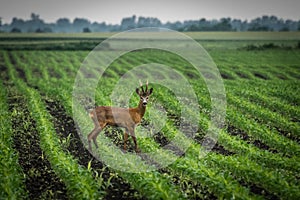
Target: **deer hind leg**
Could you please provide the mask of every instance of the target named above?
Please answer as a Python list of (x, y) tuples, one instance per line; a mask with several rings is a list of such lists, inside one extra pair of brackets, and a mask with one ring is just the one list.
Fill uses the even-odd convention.
[(92, 151), (91, 141), (92, 139), (95, 145), (97, 149), (98, 147), (96, 140), (97, 137), (100, 132), (101, 132), (102, 128), (100, 126), (96, 126), (91, 132), (88, 136), (88, 145), (89, 151)]
[(104, 123), (98, 122), (98, 119), (97, 119), (95, 111), (90, 113), (90, 117), (91, 117), (94, 123), (95, 127), (88, 136), (88, 148), (91, 153), (92, 151), (91, 141), (92, 139), (95, 145), (97, 149), (98, 147), (98, 145), (96, 139), (99, 134), (103, 128), (104, 128), (106, 124)]

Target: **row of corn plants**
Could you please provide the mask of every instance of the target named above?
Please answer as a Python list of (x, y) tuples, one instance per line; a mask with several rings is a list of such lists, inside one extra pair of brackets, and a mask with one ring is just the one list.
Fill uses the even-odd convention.
[(279, 151), (283, 154), (289, 156), (299, 156), (300, 148), (298, 144), (294, 141), (287, 138), (270, 129), (265, 125), (261, 124), (250, 118), (246, 118), (245, 115), (238, 113), (239, 112), (237, 108), (230, 106), (226, 116), (230, 119), (230, 123), (241, 130), (242, 130), (248, 133), (247, 134), (255, 139), (260, 140), (271, 148), (275, 149)]
[(300, 127), (297, 123), (291, 122), (287, 119), (279, 114), (275, 113), (277, 112), (272, 112), (267, 109), (263, 107), (249, 102), (229, 93), (227, 95), (227, 99), (230, 104), (235, 105), (235, 107), (240, 110), (239, 111), (243, 113), (251, 116), (251, 118), (255, 118), (255, 119), (259, 120), (259, 122), (271, 127), (276, 127), (281, 130), (285, 132), (286, 132), (287, 136), (296, 138), (298, 140), (300, 139), (300, 135), (298, 131)]
[(0, 81), (0, 109), (1, 107), (0, 114), (0, 134), (1, 138), (0, 143), (0, 188), (1, 186), (0, 193), (0, 197), (4, 199), (19, 199), (23, 198), (27, 196), (24, 186), (23, 179), (24, 179), (23, 175), (22, 170), (18, 162), (18, 156), (17, 152), (13, 148), (13, 143), (12, 139), (13, 133), (11, 119), (11, 114), (9, 113), (7, 101), (7, 93), (3, 85), (2, 81)]
[[(253, 137), (253, 138), (261, 141), (266, 144), (271, 148), (278, 150), (282, 153), (289, 156), (297, 156), (299, 151), (299, 146), (296, 142), (285, 137), (280, 134), (276, 131), (272, 130), (265, 125), (257, 122), (247, 115), (251, 114), (245, 113), (246, 114), (241, 113), (239, 109), (230, 102), (227, 109), (227, 118), (229, 123), (235, 127), (243, 131), (249, 135), (247, 136)], [(208, 108), (210, 107), (210, 103), (208, 99), (204, 96), (199, 96), (199, 102), (201, 106)], [(234, 96), (236, 98), (239, 100), (238, 98)]]
[[(185, 198), (179, 191), (176, 187), (170, 184), (170, 180), (161, 175), (157, 171), (153, 171), (145, 173), (130, 173), (121, 171), (117, 171), (118, 175), (127, 181), (144, 196), (146, 196), (152, 199), (180, 199)], [(128, 161), (124, 161), (130, 169), (129, 171), (136, 169), (137, 172), (142, 168), (148, 167), (141, 160), (134, 157), (129, 157), (125, 155), (120, 151), (115, 149), (113, 150), (105, 143), (100, 143), (102, 153), (106, 152), (108, 158), (112, 158), (111, 162), (121, 162), (124, 158)], [(55, 89), (47, 84), (40, 82), (39, 85), (39, 89), (57, 98), (59, 95), (59, 101), (63, 103), (68, 113), (68, 114), (72, 114), (71, 105), (72, 100), (69, 92), (65, 92), (70, 89), (70, 85), (66, 82), (62, 82), (59, 90)], [(105, 138), (103, 138), (98, 141), (105, 141)], [(111, 170), (115, 170), (112, 167)]]
[(300, 99), (299, 95), (297, 95), (297, 92), (299, 88), (297, 87), (298, 83), (297, 81), (291, 80), (287, 80), (285, 81), (276, 81), (278, 82), (272, 81), (243, 81), (239, 83), (242, 85), (247, 85), (248, 90), (255, 91), (261, 94), (263, 94), (269, 97), (276, 98), (278, 101), (297, 108), (297, 105), (299, 105)]
[[(277, 156), (273, 156), (273, 154), (264, 151), (260, 151), (259, 155), (260, 154), (262, 153), (268, 155), (269, 161), (271, 161), (275, 158), (277, 157), (276, 161), (277, 160), (282, 162), (278, 162), (282, 164), (287, 164), (289, 169), (292, 168), (292, 169), (296, 169), (298, 167), (293, 167), (293, 164), (297, 163), (296, 160), (292, 159), (290, 159), (284, 158), (282, 161), (281, 157)], [(231, 137), (225, 134), (222, 134), (218, 137), (222, 137), (223, 141), (228, 142), (227, 140)], [(248, 152), (251, 151), (254, 153), (257, 154), (256, 151), (252, 151), (255, 149), (253, 148), (246, 147), (247, 145), (242, 145), (241, 147), (245, 146), (243, 147), (246, 148)], [(237, 151), (237, 152), (241, 150), (239, 145), (240, 145), (239, 143), (243, 142), (241, 141), (235, 140), (235, 144), (239, 144), (234, 146), (238, 148)], [(258, 158), (261, 156), (257, 155), (256, 158)], [(224, 136), (227, 136), (226, 140), (223, 139), (225, 139)], [(270, 165), (271, 166), (273, 166), (271, 165), (275, 163), (274, 162)], [(203, 124), (199, 125), (202, 126), (203, 126)], [(204, 117), (206, 116), (203, 116), (200, 118)], [(231, 148), (232, 150), (232, 147)], [(288, 161), (290, 162), (287, 162)], [(288, 164), (289, 163), (291, 164)]]
[(53, 124), (49, 121), (50, 117), (44, 105), (38, 92), (33, 89), (28, 87), (25, 82), (18, 78), (15, 71), (6, 54), (5, 57), (5, 62), (9, 70), (9, 76), (19, 90), (19, 91), (23, 93), (26, 98), (28, 103), (29, 109), (34, 120), (36, 120), (38, 130), (40, 134), (41, 144), (41, 148), (44, 152), (52, 167), (55, 172), (63, 181), (66, 185), (68, 194), (70, 198), (77, 199), (97, 199), (104, 195), (104, 191), (102, 191), (100, 185), (94, 180), (90, 171), (83, 167), (79, 165), (73, 157), (62, 149), (60, 141), (54, 129)]
[[(255, 152), (256, 152), (257, 156), (254, 156), (259, 159), (265, 158), (269, 158), (270, 161), (274, 160), (276, 156), (278, 158), (276, 159), (279, 165), (280, 162), (281, 164), (280, 160), (285, 159), (289, 159), (277, 154), (274, 154), (268, 151), (260, 150), (258, 154), (258, 149), (258, 148), (250, 144), (246, 144), (246, 142), (240, 139), (239, 140), (239, 136), (233, 136), (226, 134), (221, 134), (226, 132), (222, 131), (220, 135), (219, 134), (219, 139), (224, 142), (231, 138), (232, 142), (237, 149), (236, 149), (238, 154), (239, 151), (242, 155), (246, 149), (251, 150), (251, 152)], [(234, 107), (232, 107), (232, 109), (228, 109), (227, 113), (229, 121), (229, 123), (233, 123), (231, 122), (236, 118), (230, 118), (231, 114), (235, 116), (238, 116), (238, 118), (244, 121), (239, 121), (239, 123), (235, 123), (236, 127), (241, 129), (245, 131), (245, 133), (249, 134), (249, 131), (252, 131), (251, 126), (252, 128), (251, 123), (247, 123), (248, 121), (244, 117), (239, 117), (240, 116), (240, 111)], [(210, 104), (208, 99), (201, 95), (201, 97), (199, 97), (199, 104), (203, 106), (204, 107), (209, 107)], [(208, 117), (207, 115), (203, 115), (200, 119), (200, 123), (201, 123), (200, 127), (207, 127), (208, 121)], [(286, 160), (283, 163), (286, 163), (288, 169), (289, 168), (295, 169), (292, 163), (294, 162), (289, 162)], [(260, 130), (256, 130), (258, 135), (261, 131), (263, 135), (264, 131)], [(293, 143), (295, 148), (299, 148), (299, 146), (298, 145)], [(291, 160), (297, 160), (297, 157), (292, 157)], [(228, 146), (229, 149), (232, 150), (233, 146), (231, 147)], [(266, 156), (260, 156), (261, 153)], [(233, 108), (235, 112), (231, 111)], [(259, 135), (257, 137), (260, 141)], [(257, 150), (254, 151), (254, 149), (257, 149)], [(224, 135), (224, 139), (222, 138)], [(284, 139), (288, 141), (290, 140)], [(246, 145), (241, 145), (244, 144)]]
[[(153, 138), (142, 139), (137, 136), (139, 145), (143, 152), (147, 152), (148, 151), (153, 152), (148, 156), (156, 162), (163, 165), (163, 163), (174, 160), (176, 162), (170, 165), (172, 166), (167, 168), (171, 176), (178, 176), (182, 178), (182, 179), (186, 178), (196, 183), (200, 183), (208, 187), (213, 193), (221, 198), (223, 197), (225, 198), (238, 197), (242, 198), (242, 197), (250, 199), (255, 196), (249, 194), (249, 191), (241, 186), (233, 179), (229, 177), (224, 177), (216, 173), (211, 169), (202, 163), (198, 165), (198, 158), (177, 158), (173, 153), (163, 149), (159, 148), (159, 145), (155, 142)], [(98, 103), (105, 105), (109, 103), (108, 99), (104, 99), (101, 94), (98, 94)], [(170, 128), (165, 128), (165, 134), (174, 135), (177, 131)], [(182, 143), (184, 138), (180, 137), (173, 141), (174, 144)], [(135, 103), (139, 99), (135, 98)], [(166, 126), (170, 126), (169, 122)], [(104, 141), (104, 138), (99, 139)], [(104, 90), (98, 90), (102, 92)]]
[[(208, 159), (205, 159), (205, 164), (210, 163), (211, 167), (214, 166), (220, 169), (227, 169), (231, 173), (238, 177), (243, 178), (241, 179), (249, 184), (254, 183), (261, 186), (271, 192), (280, 196), (285, 196), (291, 198), (297, 197), (297, 191), (299, 187), (296, 180), (293, 176), (288, 174), (285, 172), (282, 174), (275, 169), (274, 168), (262, 167), (254, 162), (250, 161), (245, 155), (241, 156), (224, 156), (216, 154), (209, 154)], [(194, 150), (192, 154), (186, 153), (185, 156), (191, 155), (191, 158), (195, 158), (201, 150), (198, 146), (198, 148), (192, 146), (189, 148)], [(268, 184), (271, 182), (276, 182), (276, 187), (272, 187)], [(285, 187), (285, 190), (279, 191), (280, 188), (281, 187)], [(257, 176), (253, 176), (254, 173)], [(171, 130), (167, 132), (172, 132)], [(279, 188), (278, 185), (281, 185)]]
[[(193, 171), (198, 171), (194, 168), (192, 168)], [(161, 151), (160, 153), (156, 154), (158, 155), (162, 155)], [(251, 164), (255, 166), (255, 163), (253, 163)], [(168, 130), (170, 131), (166, 131), (169, 132), (174, 132), (172, 131)], [(146, 145), (149, 146), (155, 146), (153, 145)], [(166, 96), (164, 95), (159, 95), (162, 96)], [(249, 165), (248, 162), (247, 164)], [(169, 100), (169, 102), (170, 102), (170, 101)], [(139, 142), (140, 142), (140, 141), (139, 140)], [(143, 143), (142, 142), (142, 144), (143, 144)], [(268, 181), (269, 181), (269, 180), (268, 179)]]
[[(249, 157), (252, 156), (252, 159), (257, 161), (261, 155), (265, 155), (264, 151), (255, 151), (258, 150), (254, 147), (250, 147), (252, 146), (244, 143), (240, 140), (235, 137), (230, 136), (225, 133), (219, 135), (223, 135), (223, 142), (227, 144), (227, 148), (228, 146), (231, 150), (233, 149), (238, 152), (241, 152), (241, 148), (244, 151), (251, 152), (250, 154), (249, 152)], [(191, 174), (195, 170), (197, 171), (196, 165), (193, 165), (192, 161), (186, 162), (188, 161), (181, 161), (182, 166), (187, 166), (191, 165), (196, 167), (191, 168), (190, 172), (188, 173)], [(213, 170), (207, 172), (207, 174), (210, 174), (209, 178), (210, 177), (215, 175), (218, 168), (212, 161), (210, 164), (211, 166), (215, 166)], [(148, 141), (139, 140), (144, 147), (145, 148), (151, 146), (155, 147), (155, 144), (151, 142), (152, 143), (147, 143)], [(267, 162), (274, 158), (279, 158), (279, 156), (271, 156), (274, 154), (268, 153), (270, 154), (265, 154), (269, 155), (269, 159), (265, 159), (265, 164), (269, 164), (270, 167), (273, 164)], [(182, 173), (184, 168), (183, 167), (180, 171), (176, 167), (170, 171), (175, 172), (177, 169), (177, 174)], [(166, 134), (174, 132), (174, 131), (169, 130), (174, 126), (170, 125), (169, 129), (166, 129), (164, 133)], [(198, 175), (193, 178), (193, 180), (197, 180), (197, 176), (198, 176), (198, 178), (202, 176), (204, 177), (206, 176), (202, 174), (198, 171), (199, 174)], [(237, 176), (242, 176), (243, 170), (241, 170), (235, 173), (239, 175)], [(254, 168), (256, 167), (254, 162), (249, 164)], [(237, 146), (240, 143), (244, 144), (243, 148)], [(209, 180), (207, 181), (211, 181), (211, 185), (214, 185), (216, 182)], [(220, 188), (218, 193), (217, 191), (218, 196), (219, 196), (222, 190)], [(225, 182), (231, 182), (230, 179), (227, 178)], [(286, 178), (284, 178), (282, 183), (281, 181), (280, 185), (282, 185), (283, 184)], [(161, 158), (166, 158), (171, 154), (164, 154), (168, 156)], [(189, 159), (195, 160), (191, 155)], [(249, 182), (250, 182), (257, 179), (252, 178)], [(230, 163), (227, 159), (225, 163), (226, 164)], [(164, 155), (163, 153), (159, 154), (159, 153), (156, 155)], [(205, 168), (200, 168), (203, 170), (207, 169), (207, 167)], [(66, 88), (70, 86), (66, 84)], [(158, 96), (162, 96), (165, 94), (160, 94), (162, 95), (158, 95)], [(220, 159), (217, 156), (216, 160)], [(101, 103), (105, 102), (101, 100)], [(173, 135), (169, 137), (173, 138)], [(271, 179), (274, 178), (274, 176), (273, 175)], [(209, 185), (209, 182), (207, 182), (207, 185)], [(235, 194), (239, 194), (237, 191)], [(219, 189), (215, 189), (216, 191)], [(198, 148), (195, 149), (199, 150)], [(200, 164), (202, 164), (201, 161)], [(172, 106), (175, 107), (177, 106)], [(282, 164), (282, 159), (281, 162)], [(275, 180), (277, 179), (272, 179)]]
[[(276, 111), (274, 112), (279, 113), (287, 119), (289, 120), (298, 119), (300, 118), (300, 110), (295, 107), (279, 101), (278, 98), (267, 96), (263, 93), (259, 93), (253, 90), (243, 90), (239, 89), (237, 85), (230, 82), (228, 82), (227, 85), (230, 85), (232, 95), (238, 96), (244, 100), (247, 100), (258, 105), (262, 107), (267, 108), (271, 111)], [(249, 84), (245, 83), (244, 82), (243, 87), (244, 88), (248, 88)]]
[[(223, 180), (222, 182), (226, 183), (229, 182), (225, 180), (224, 181), (222, 176), (218, 176), (212, 171), (206, 168), (204, 171), (206, 173), (202, 173), (196, 176), (193, 176), (193, 180), (197, 182), (197, 178), (200, 178), (206, 181), (208, 185), (212, 186), (218, 182), (219, 180)], [(245, 189), (236, 189), (236, 191), (233, 190), (235, 190), (233, 186), (232, 185), (233, 189), (228, 189), (226, 193), (224, 193), (224, 185), (219, 187), (214, 186), (214, 189), (211, 190), (214, 191), (220, 196), (224, 196), (224, 195), (228, 197), (233, 195), (238, 196), (242, 196), (246, 197), (247, 193)], [(148, 147), (151, 146), (152, 150), (154, 145), (155, 147), (155, 143), (153, 140), (151, 144), (146, 145), (146, 144), (139, 140), (139, 143), (140, 141), (143, 148), (143, 144)], [(127, 180), (138, 180), (137, 177), (131, 175), (126, 177)], [(99, 100), (102, 104), (109, 103), (109, 101), (102, 98), (103, 99)], [(185, 162), (181, 162), (181, 167), (185, 164), (190, 166), (190, 162), (184, 161)], [(201, 170), (195, 168), (191, 168), (190, 172), (194, 170), (200, 172)], [(237, 186), (235, 187), (242, 187), (237, 185), (240, 185), (236, 183), (231, 183), (228, 185), (232, 184)], [(100, 143), (102, 144), (102, 146), (101, 150), (103, 151), (103, 149), (105, 144)], [(131, 162), (137, 162), (132, 160), (129, 162), (125, 162), (127, 163), (127, 165)], [(106, 138), (102, 138), (98, 141), (104, 141), (105, 139)], [(208, 176), (212, 178), (213, 179), (210, 179), (204, 178)], [(133, 181), (133, 185), (134, 185), (138, 182), (134, 181)], [(100, 97), (104, 95), (98, 94), (99, 98)], [(177, 175), (181, 173), (181, 169), (177, 174), (176, 172)], [(152, 197), (154, 197), (153, 194), (148, 194)], [(162, 195), (165, 192), (161, 192)], [(134, 166), (137, 165), (136, 163)], [(178, 166), (177, 171), (179, 168)], [(175, 170), (171, 170), (174, 171), (175, 173)], [(125, 165), (124, 168), (125, 170)], [(121, 175), (122, 177), (122, 172)]]

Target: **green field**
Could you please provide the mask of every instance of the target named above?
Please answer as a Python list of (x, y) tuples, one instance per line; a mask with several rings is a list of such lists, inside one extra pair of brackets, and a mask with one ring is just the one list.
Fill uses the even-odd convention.
[[(111, 105), (110, 95), (121, 76), (135, 67), (143, 64), (156, 62), (173, 67), (187, 78), (196, 92), (200, 111), (199, 129), (186, 152), (178, 156), (180, 149), (172, 151), (161, 148), (172, 140), (178, 132), (181, 108), (173, 93), (158, 84), (150, 84), (155, 89), (148, 106), (151, 110), (151, 102), (159, 102), (167, 112), (166, 122), (161, 130), (150, 137), (142, 137), (137, 128), (137, 140), (142, 152), (157, 152), (154, 163), (159, 165), (161, 161), (176, 158), (176, 161), (168, 166), (150, 172), (132, 173), (115, 169), (95, 159), (84, 146), (77, 132), (75, 123), (72, 117), (72, 94), (75, 79), (81, 64), (92, 49), (112, 34), (12, 34), (0, 34), (0, 113), (1, 136), (0, 151), (0, 199), (232, 199), (300, 199), (300, 37), (300, 33), (269, 33), (187, 33), (205, 48), (218, 67), (225, 86), (227, 106), (225, 125), (219, 134), (217, 143), (209, 154), (203, 158), (199, 158), (203, 138), (210, 124), (211, 105), (209, 93), (202, 77), (189, 68), (186, 60), (168, 52), (152, 49), (133, 51), (122, 56), (111, 64), (98, 84), (95, 96), (96, 105)], [(120, 150), (123, 146), (122, 130), (107, 128), (98, 137), (99, 143), (114, 162), (121, 162), (125, 159), (130, 169), (146, 168), (154, 164), (133, 153), (133, 141), (129, 141), (129, 154), (123, 154)], [(148, 128), (150, 119), (161, 116), (146, 114), (140, 126)], [(87, 113), (83, 113), (83, 117), (91, 131), (93, 127)], [(138, 100), (137, 96), (132, 95), (130, 105), (135, 106)], [(114, 149), (101, 140), (111, 142), (116, 145)], [(161, 71), (159, 77), (164, 78), (167, 72)], [(147, 72), (141, 72), (141, 76), (148, 77)]]

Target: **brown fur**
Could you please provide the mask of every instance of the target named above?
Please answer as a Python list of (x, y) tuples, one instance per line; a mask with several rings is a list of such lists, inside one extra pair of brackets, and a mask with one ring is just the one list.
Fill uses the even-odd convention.
[(135, 90), (140, 97), (140, 102), (136, 108), (124, 108), (105, 106), (99, 106), (92, 110), (89, 114), (93, 121), (95, 126), (88, 136), (89, 149), (92, 153), (91, 140), (93, 140), (97, 149), (98, 147), (96, 139), (102, 129), (108, 125), (111, 126), (116, 126), (125, 128), (124, 137), (124, 151), (126, 151), (126, 142), (128, 138), (128, 134), (130, 134), (134, 142), (135, 146), (135, 151), (139, 153), (139, 151), (134, 131), (136, 126), (140, 123), (144, 115), (146, 110), (146, 106), (145, 101), (147, 104), (148, 97), (152, 92), (152, 87), (148, 92), (147, 87), (145, 92), (142, 87), (142, 93), (139, 89)]

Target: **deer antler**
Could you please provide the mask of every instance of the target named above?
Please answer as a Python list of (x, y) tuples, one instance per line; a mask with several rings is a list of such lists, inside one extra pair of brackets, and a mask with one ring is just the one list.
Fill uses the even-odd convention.
[(148, 81), (147, 79), (146, 86), (146, 91), (144, 92), (148, 92)]
[(139, 80), (140, 86), (142, 90), (143, 93), (145, 93), (144, 89), (143, 89), (141, 80)]

